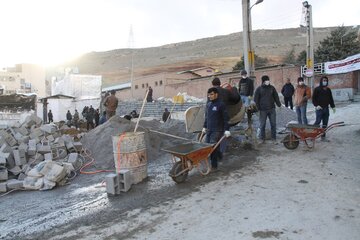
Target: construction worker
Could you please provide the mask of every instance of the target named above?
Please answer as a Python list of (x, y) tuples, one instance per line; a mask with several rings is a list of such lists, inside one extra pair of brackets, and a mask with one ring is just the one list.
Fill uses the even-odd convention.
[[(227, 138), (231, 135), (229, 129), (229, 125), (228, 123), (229, 119), (225, 104), (219, 97), (219, 93), (217, 87), (213, 87), (208, 90), (208, 95), (209, 101), (206, 106), (205, 116), (205, 120), (203, 126), (202, 132), (206, 134), (206, 143), (215, 143), (219, 141), (224, 134)], [(218, 160), (220, 156), (220, 151), (219, 146), (213, 151), (210, 157), (212, 170), (216, 170), (218, 166)]]

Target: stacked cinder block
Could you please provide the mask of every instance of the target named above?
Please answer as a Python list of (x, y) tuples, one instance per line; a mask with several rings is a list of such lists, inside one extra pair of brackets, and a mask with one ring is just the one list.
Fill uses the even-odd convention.
[(70, 171), (78, 170), (82, 163), (79, 159), (78, 153), (82, 152), (82, 144), (74, 141), (72, 137), (68, 135), (61, 135), (56, 125), (52, 124), (42, 125), (42, 120), (33, 114), (25, 118), (22, 123), (17, 123), (12, 127), (8, 127), (4, 129), (0, 129), (0, 192), (5, 192), (14, 189), (22, 188), (29, 189), (50, 189), (57, 185), (63, 184)]
[(119, 195), (121, 191), (122, 192), (126, 192), (130, 189), (132, 184), (131, 180), (130, 171), (128, 170), (120, 170), (120, 172), (118, 173), (112, 173), (107, 175), (106, 178), (106, 190), (108, 195), (112, 196)]

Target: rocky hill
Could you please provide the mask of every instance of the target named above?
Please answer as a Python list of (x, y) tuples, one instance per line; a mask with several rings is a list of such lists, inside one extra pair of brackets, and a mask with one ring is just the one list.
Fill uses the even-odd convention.
[[(226, 35), (218, 36), (195, 40), (186, 42), (174, 43), (157, 47), (134, 49), (119, 49), (103, 52), (92, 52), (84, 55), (72, 62), (67, 63), (65, 66), (78, 67), (80, 74), (98, 74), (103, 76), (103, 80), (104, 86), (107, 86), (129, 81), (130, 77), (132, 63), (135, 78), (140, 76), (162, 72), (171, 71), (179, 71), (192, 69), (204, 66), (211, 66), (217, 68), (223, 72), (230, 71), (243, 53), (243, 47), (242, 32)], [(270, 64), (274, 64), (281, 63), (282, 59), (294, 48), (296, 55), (306, 49), (306, 29), (302, 28), (295, 28), (291, 29), (269, 30), (257, 30), (252, 32), (253, 41), (256, 54), (261, 57), (265, 57), (270, 59)], [(329, 35), (334, 28), (330, 27), (327, 28), (318, 28), (314, 29), (314, 40), (316, 49), (320, 41)]]

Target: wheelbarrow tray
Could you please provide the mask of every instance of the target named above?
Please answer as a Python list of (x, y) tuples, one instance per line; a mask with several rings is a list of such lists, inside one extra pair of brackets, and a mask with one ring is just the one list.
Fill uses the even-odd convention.
[(211, 152), (214, 146), (213, 144), (203, 143), (184, 143), (186, 144), (177, 145), (169, 148), (163, 149), (162, 150), (180, 158), (186, 157), (188, 159), (194, 162), (198, 162), (199, 160), (206, 159)]
[(320, 127), (319, 125), (314, 125), (296, 124), (288, 124), (287, 128), (291, 130), (294, 133), (302, 140), (309, 138), (314, 139), (324, 133), (325, 129)]

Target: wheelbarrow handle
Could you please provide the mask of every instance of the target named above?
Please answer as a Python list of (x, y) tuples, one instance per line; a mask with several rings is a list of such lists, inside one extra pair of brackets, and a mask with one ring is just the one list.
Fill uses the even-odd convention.
[(213, 152), (220, 144), (226, 137), (224, 134), (221, 139), (214, 145), (211, 151), (208, 156), (210, 156)]

